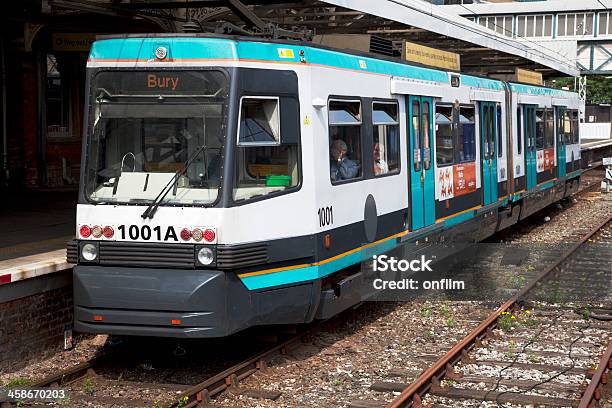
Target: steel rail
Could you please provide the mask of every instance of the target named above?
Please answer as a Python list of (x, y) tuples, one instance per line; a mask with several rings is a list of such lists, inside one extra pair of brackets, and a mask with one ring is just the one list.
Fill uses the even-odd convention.
[(606, 384), (608, 379), (606, 371), (612, 368), (612, 341), (610, 341), (605, 351), (600, 360), (596, 370), (592, 378), (579, 403), (578, 408), (591, 408), (593, 400), (598, 401), (601, 399), (601, 394), (600, 384)]
[(544, 270), (533, 280), (491, 314), (471, 332), (439, 359), (406, 388), (403, 392), (390, 403), (389, 408), (399, 408), (412, 407), (414, 403), (421, 404), (421, 397), (431, 389), (433, 382), (439, 382), (448, 374), (452, 375), (453, 365), (457, 363), (465, 353), (473, 348), (476, 343), (484, 338), (495, 326), (499, 316), (513, 307), (523, 297), (565, 260), (569, 257), (588, 240), (612, 220), (612, 216), (608, 216), (605, 221), (599, 224), (566, 251), (551, 265)]
[(188, 389), (179, 397), (178, 401), (170, 405), (170, 407), (178, 407), (189, 408), (198, 406), (201, 403), (208, 403), (211, 396), (218, 394), (232, 387), (236, 387), (238, 382), (248, 377), (258, 371), (266, 368), (266, 361), (271, 357), (277, 354), (284, 354), (287, 348), (291, 345), (300, 341), (307, 336), (313, 334), (320, 325), (314, 327), (310, 327), (277, 345), (227, 369), (220, 373)]

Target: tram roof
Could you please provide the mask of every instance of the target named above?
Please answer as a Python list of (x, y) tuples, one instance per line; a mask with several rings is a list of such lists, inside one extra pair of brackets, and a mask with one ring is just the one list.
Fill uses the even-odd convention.
[[(101, 35), (92, 45), (89, 61), (98, 64), (110, 63), (112, 67), (122, 63), (126, 66), (135, 66), (140, 63), (149, 66), (149, 62), (155, 58), (154, 49), (161, 44), (170, 47), (172, 59), (179, 62), (188, 61), (193, 65), (210, 60), (238, 61), (242, 60), (301, 65), (300, 51), (308, 49), (305, 57), (308, 62), (320, 66), (350, 70), (358, 72), (390, 75), (441, 83), (449, 83), (448, 71), (404, 61), (396, 58), (382, 56), (377, 54), (338, 49), (308, 42), (285, 40), (269, 40), (246, 37), (197, 33), (183, 34), (166, 34), (141, 34)], [(510, 88), (515, 92), (536, 95), (547, 95), (567, 98), (577, 94), (562, 90), (527, 84), (513, 83)], [(465, 85), (495, 90), (503, 90), (502, 81), (481, 76), (462, 73), (462, 83)], [(292, 49), (291, 56), (281, 57), (278, 50)], [(158, 39), (164, 39), (162, 43)]]

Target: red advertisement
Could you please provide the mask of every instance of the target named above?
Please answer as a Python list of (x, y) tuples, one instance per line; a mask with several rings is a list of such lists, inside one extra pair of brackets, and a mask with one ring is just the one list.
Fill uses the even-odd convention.
[(546, 171), (551, 170), (554, 166), (554, 149), (552, 146), (551, 148), (545, 149), (544, 152), (543, 168), (545, 172)]
[(454, 195), (455, 197), (474, 192), (476, 191), (476, 165), (474, 161), (470, 163), (466, 163), (453, 166), (454, 178), (453, 176), (454, 186)]

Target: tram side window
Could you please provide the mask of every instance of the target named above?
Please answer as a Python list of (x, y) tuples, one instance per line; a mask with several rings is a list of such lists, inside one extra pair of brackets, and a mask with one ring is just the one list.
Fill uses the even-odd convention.
[(496, 110), (497, 112), (497, 130), (498, 152), (498, 157), (502, 157), (503, 153), (503, 148), (502, 127), (502, 116), (501, 107), (498, 103)]
[(453, 145), (453, 109), (451, 105), (441, 105), (437, 104), (436, 107), (435, 119), (436, 141), (436, 162), (438, 166), (445, 166), (453, 163), (454, 150)]
[(422, 118), (421, 122), (423, 137), (423, 166), (425, 170), (430, 169), (431, 165), (431, 161), (430, 136), (430, 121), (429, 117), (430, 103), (426, 101), (422, 103)]
[(522, 154), (522, 129), (523, 123), (522, 116), (522, 112), (520, 107), (517, 107), (517, 150), (518, 154)]
[(329, 100), (329, 145), (330, 167), (330, 178), (333, 183), (348, 180), (360, 178), (362, 175), (362, 147), (361, 138), (362, 120), (361, 101)]
[(552, 109), (545, 109), (545, 129), (546, 147), (554, 147), (554, 117)]
[(234, 200), (239, 201), (268, 195), (296, 187), (299, 183), (298, 157), (299, 145), (298, 135), (299, 127), (299, 111), (297, 101), (292, 98), (264, 97), (242, 97), (241, 102), (237, 149), (235, 158), (236, 166), (233, 196)]
[(412, 104), (412, 119), (411, 117), (413, 136), (413, 150), (414, 172), (421, 171), (421, 148), (420, 141), (421, 133), (420, 126), (421, 122), (420, 117), (420, 103), (417, 101), (413, 101)]
[(578, 115), (578, 111), (576, 110), (572, 110), (571, 113), (572, 138), (572, 143), (575, 144), (579, 143), (579, 128)]
[(493, 158), (495, 154), (496, 142), (496, 132), (495, 121), (496, 123), (495, 116), (495, 109), (493, 106), (489, 106), (487, 110), (489, 111), (488, 116), (488, 145), (488, 151), (491, 158)]
[(462, 163), (475, 161), (476, 154), (475, 153), (475, 110), (474, 106), (461, 106), (458, 110), (458, 145), (458, 162)]
[(539, 150), (543, 149), (545, 145), (545, 113), (544, 109), (537, 109), (536, 112), (536, 149)]
[(400, 166), (399, 130), (398, 113), (398, 104), (395, 102), (374, 102), (372, 108), (373, 132), (374, 172), (375, 176), (398, 173)]

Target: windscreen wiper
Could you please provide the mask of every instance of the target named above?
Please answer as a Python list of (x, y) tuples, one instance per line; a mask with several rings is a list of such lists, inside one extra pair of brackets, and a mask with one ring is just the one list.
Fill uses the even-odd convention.
[(185, 174), (190, 165), (192, 164), (195, 159), (202, 151), (206, 147), (203, 145), (198, 147), (192, 156), (185, 162), (182, 170), (177, 171), (172, 179), (168, 183), (160, 192), (157, 196), (153, 201), (142, 214), (141, 217), (144, 219), (148, 218), (152, 219), (158, 208), (160, 204), (166, 196), (181, 175)]

